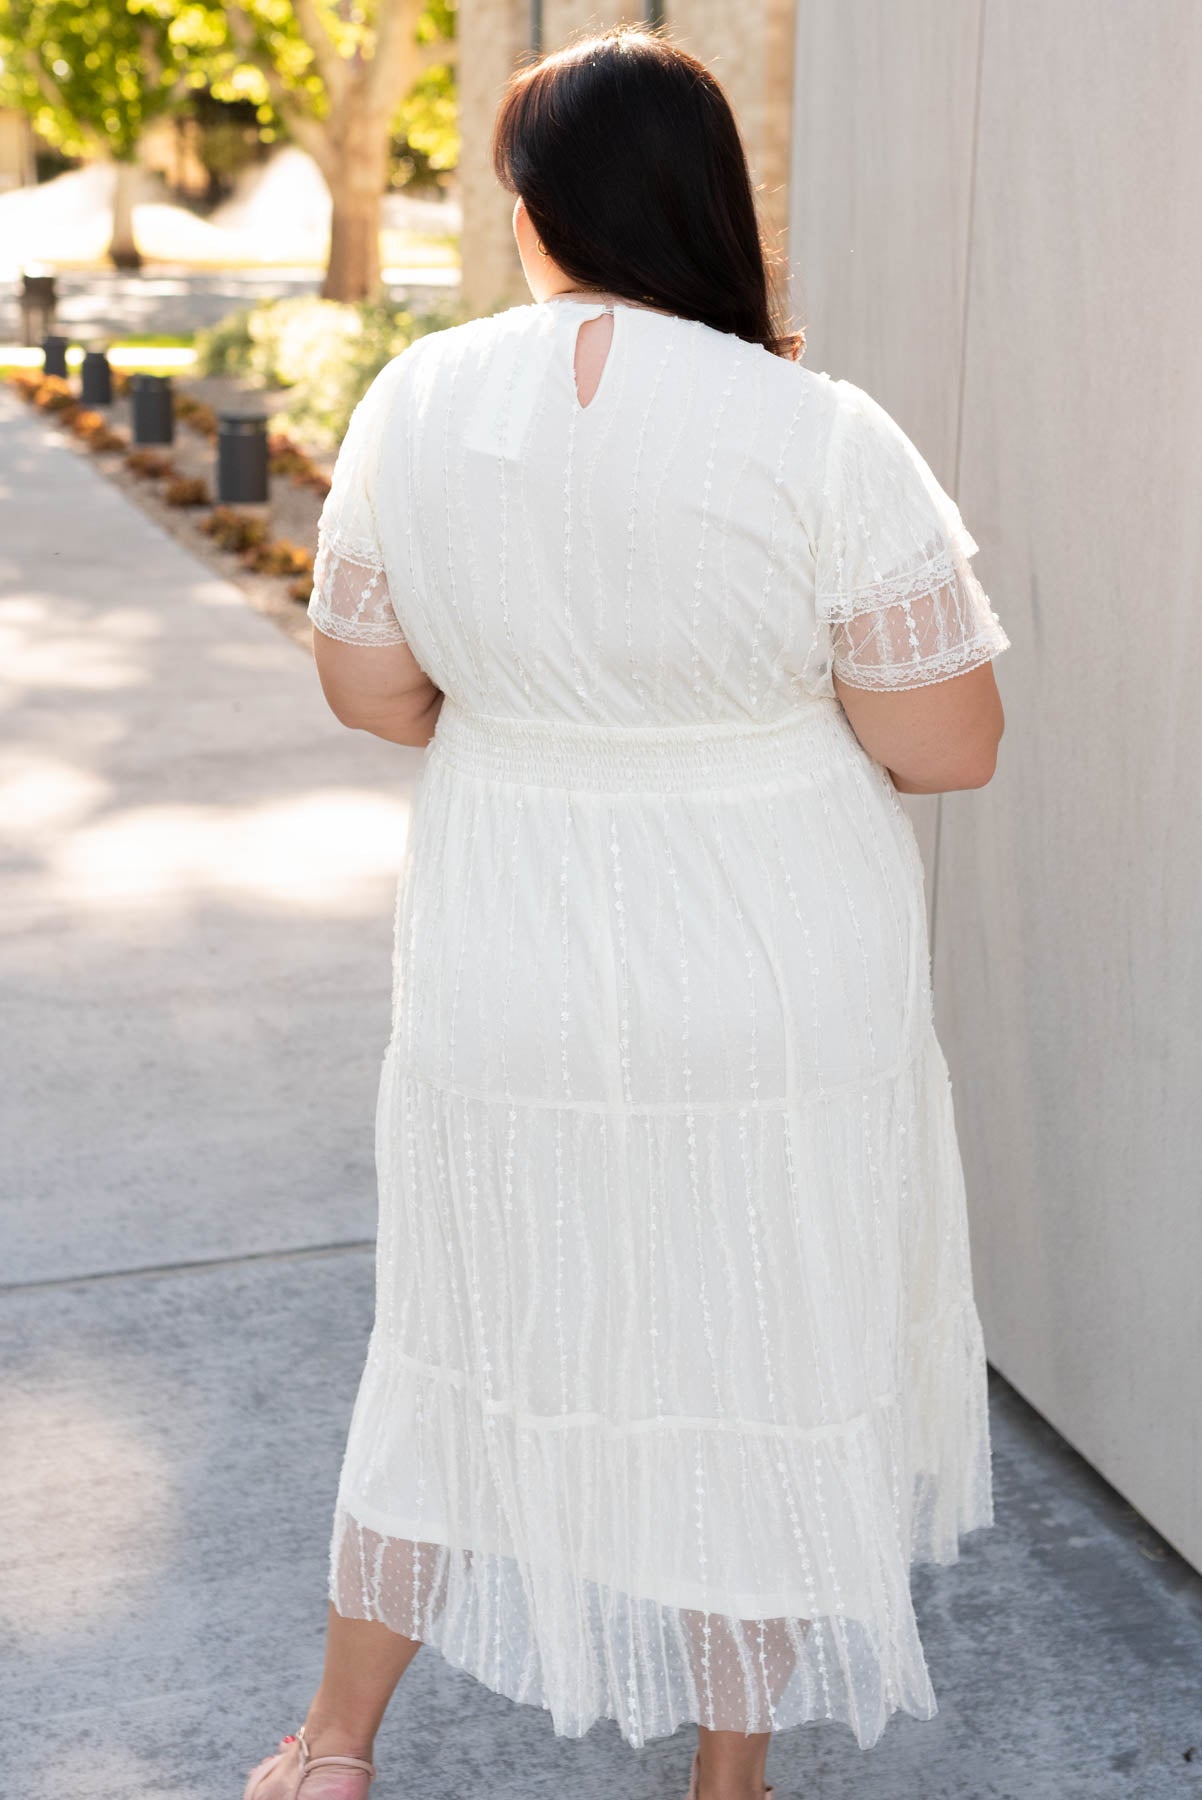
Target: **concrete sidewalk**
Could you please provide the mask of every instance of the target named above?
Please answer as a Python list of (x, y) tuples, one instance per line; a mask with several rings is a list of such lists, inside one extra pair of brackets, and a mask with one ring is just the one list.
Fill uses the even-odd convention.
[[(0, 1791), (16, 1800), (236, 1800), (248, 1767), (300, 1721), (321, 1667), (328, 1534), (342, 1448), (372, 1317), (374, 1091), (388, 1023), (393, 888), (419, 756), (343, 730), (328, 713), (307, 657), (5, 394), (0, 391), (0, 685), (4, 690), (0, 1092), (4, 1110), (0, 1597), (4, 1628)], [(941, 1712), (928, 1724), (897, 1718), (868, 1754), (839, 1726), (784, 1733), (769, 1760), (779, 1800), (1156, 1800), (1202, 1792), (1202, 1582), (999, 1380), (993, 1390), (998, 1527), (968, 1539), (958, 1569), (918, 1571), (914, 1593)], [(542, 1710), (510, 1704), (427, 1650), (404, 1679), (378, 1745), (380, 1800), (681, 1800), (692, 1750), (692, 1729), (633, 1753), (607, 1723), (579, 1742), (555, 1738)]]

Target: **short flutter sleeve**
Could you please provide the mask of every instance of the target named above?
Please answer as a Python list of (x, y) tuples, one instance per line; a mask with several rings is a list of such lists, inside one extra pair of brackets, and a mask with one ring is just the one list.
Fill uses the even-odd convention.
[(321, 513), (308, 617), (316, 628), (331, 638), (356, 645), (383, 646), (406, 642), (395, 610), (379, 529), (377, 507), (380, 503), (385, 426), (397, 393), (398, 356), (377, 375), (354, 411), (337, 455), (330, 488)]
[(1011, 643), (968, 561), (979, 548), (965, 527), (959, 511), (913, 443), (883, 407), (854, 383), (839, 381), (839, 404), (828, 445), (815, 577), (817, 615), (829, 626), (833, 672), (849, 686), (882, 690), (911, 688), (952, 678), (996, 656)]

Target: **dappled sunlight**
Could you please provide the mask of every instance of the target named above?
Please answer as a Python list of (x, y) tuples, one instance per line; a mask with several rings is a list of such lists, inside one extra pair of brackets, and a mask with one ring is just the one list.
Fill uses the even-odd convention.
[(111, 792), (110, 785), (95, 773), (50, 755), (12, 747), (0, 748), (0, 813), (6, 833), (19, 841), (69, 828), (93, 815)]
[(122, 1394), (110, 1368), (61, 1348), (13, 1374), (0, 1392), (0, 1441), (22, 1448), (20, 1457), (9, 1457), (6, 1477), (5, 1538), (21, 1545), (21, 1557), (10, 1562), (0, 1587), (0, 1628), (8, 1642), (30, 1650), (58, 1636), (76, 1643), (86, 1626), (110, 1628), (121, 1618), (141, 1615), (152, 1602), (177, 1549), (178, 1473), (162, 1447), (136, 1422), (145, 1397)]
[(139, 807), (105, 817), (63, 837), (46, 871), (62, 902), (86, 911), (141, 904), (158, 912), (215, 896), (350, 917), (378, 913), (378, 895), (369, 884), (398, 872), (409, 824), (409, 800), (340, 787), (314, 790), (253, 806), (159, 805)]
[[(141, 607), (120, 608), (115, 606), (106, 610), (103, 616), (103, 634), (124, 641), (149, 643), (161, 641), (166, 635), (165, 621)], [(89, 630), (89, 642), (94, 634)]]
[(115, 629), (107, 616), (102, 623), (74, 618), (58, 603), (31, 591), (5, 602), (0, 618), (0, 691), (6, 705), (13, 705), (23, 691), (52, 690), (103, 692), (147, 683), (151, 672), (131, 654), (132, 646), (160, 635), (144, 611), (145, 628), (137, 627), (132, 609), (117, 612)]

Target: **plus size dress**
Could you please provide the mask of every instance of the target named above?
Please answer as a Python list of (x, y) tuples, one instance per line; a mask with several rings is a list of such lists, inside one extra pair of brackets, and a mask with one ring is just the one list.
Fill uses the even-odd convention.
[(330, 1595), (337, 1609), (424, 1641), (497, 1692), (548, 1709), (556, 1733), (578, 1736), (608, 1717), (634, 1747), (690, 1721), (747, 1732), (839, 1719), (868, 1747), (896, 1710), (927, 1718), (936, 1707), (909, 1592), (911, 1564), (956, 1559), (962, 1534), (992, 1522), (986, 1376), (948, 1069), (933, 1027), (923, 869), (913, 829), (886, 771), (857, 742), (831, 679), (884, 690), (948, 679), (1009, 645), (969, 562), (977, 546), (912, 441), (866, 392), (688, 318), (620, 304), (597, 393), (582, 406), (572, 372), (576, 333), (602, 302), (565, 298), (519, 306), (418, 339), (379, 374), (351, 421), (325, 508), (310, 616), (323, 633), (368, 648), (405, 640), (446, 697), (417, 784), (397, 889), (392, 1012), (375, 1120), (379, 1199), (375, 1318), (343, 1460), (330, 1547)]

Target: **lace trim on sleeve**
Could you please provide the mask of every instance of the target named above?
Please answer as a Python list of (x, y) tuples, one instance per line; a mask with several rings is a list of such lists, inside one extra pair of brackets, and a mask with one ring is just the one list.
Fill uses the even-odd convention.
[(377, 551), (367, 549), (335, 533), (321, 532), (314, 568), (314, 585), (308, 607), (308, 618), (324, 635), (351, 644), (376, 647), (398, 644), (406, 641), (392, 604), (386, 570)]
[(901, 573), (851, 593), (827, 596), (822, 604), (831, 625), (833, 671), (849, 686), (876, 689), (903, 689), (938, 682), (968, 671), (1010, 647), (1010, 641), (967, 559), (966, 544), (977, 545), (962, 531), (956, 543), (908, 573)]

